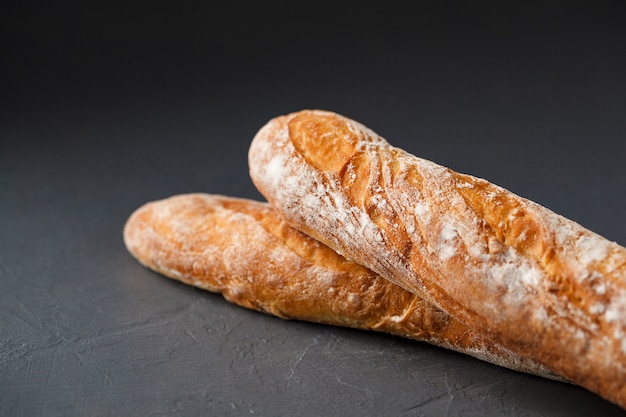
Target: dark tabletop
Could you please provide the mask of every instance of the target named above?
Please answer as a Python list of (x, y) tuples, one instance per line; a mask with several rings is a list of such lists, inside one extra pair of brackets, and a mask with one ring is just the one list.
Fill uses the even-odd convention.
[(272, 117), (306, 108), (330, 109), (366, 124), (394, 145), (461, 172), (480, 176), (545, 206), (618, 243), (626, 245), (626, 64), (623, 16), (618, 10), (553, 2), (505, 8), (493, 5), (454, 7), (417, 2), (410, 10), (389, 4), (341, 8), (331, 2), (287, 3), (278, 10), (268, 5), (193, 6), (183, 3), (99, 3), (77, 8), (62, 2), (54, 6), (9, 5), (3, 16), (2, 95), (0, 127), (0, 412), (1, 416), (170, 416), (174, 415), (345, 416), (618, 416), (624, 411), (580, 387), (515, 372), (430, 345), (376, 333), (279, 319), (238, 307), (215, 295), (165, 278), (140, 266), (123, 247), (122, 228), (130, 213), (145, 202), (188, 192), (203, 192), (262, 199), (248, 177), (247, 150), (254, 133)]

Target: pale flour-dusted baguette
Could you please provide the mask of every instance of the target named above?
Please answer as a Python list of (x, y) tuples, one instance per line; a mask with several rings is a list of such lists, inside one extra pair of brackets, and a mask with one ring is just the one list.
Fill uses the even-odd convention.
[(459, 173), (393, 146), (366, 126), (336, 113), (317, 110), (304, 110), (274, 118), (265, 124), (254, 137), (249, 150), (250, 175), (257, 188), (291, 225), (328, 245), (343, 255), (431, 302), (478, 333), (521, 355), (532, 358), (574, 382), (626, 409), (626, 252), (625, 248), (538, 204), (482, 179)]
[(143, 265), (166, 276), (203, 289), (221, 294), (229, 301), (244, 307), (279, 317), (383, 332), (421, 341), (458, 351), (501, 366), (553, 379), (565, 380), (544, 367), (491, 342), (417, 296), (378, 276), (370, 270), (347, 260), (329, 248), (287, 225), (279, 214), (266, 203), (215, 195), (196, 193), (179, 195), (145, 204), (129, 216), (124, 229), (124, 242), (130, 253)]

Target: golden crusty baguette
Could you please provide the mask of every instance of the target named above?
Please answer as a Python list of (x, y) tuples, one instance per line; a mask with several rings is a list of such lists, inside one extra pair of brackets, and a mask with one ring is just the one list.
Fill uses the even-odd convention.
[(244, 307), (279, 317), (384, 332), (426, 342), (470, 355), (501, 366), (553, 379), (564, 380), (544, 367), (492, 343), (417, 296), (376, 275), (371, 271), (342, 257), (331, 249), (288, 226), (277, 212), (266, 203), (215, 195), (197, 193), (179, 195), (145, 204), (130, 216), (124, 228), (124, 242), (130, 253), (143, 265), (166, 276), (203, 289), (221, 294), (229, 301)]
[(336, 113), (317, 110), (303, 110), (271, 119), (256, 133), (249, 150), (250, 175), (257, 188), (291, 225), (324, 243), (343, 255), (431, 302), (478, 333), (523, 356), (532, 358), (572, 381), (626, 409), (626, 248), (604, 238), (538, 204), (482, 179), (459, 173), (393, 146), (366, 126)]

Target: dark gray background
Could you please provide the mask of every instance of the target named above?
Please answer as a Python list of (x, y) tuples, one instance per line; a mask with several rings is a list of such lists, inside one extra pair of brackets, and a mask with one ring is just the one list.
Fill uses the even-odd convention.
[(0, 410), (1, 416), (208, 415), (313, 416), (322, 415), (396, 416), (550, 416), (623, 415), (623, 410), (580, 388), (517, 373), (438, 348), (382, 334), (276, 319), (232, 305), (222, 298), (164, 278), (141, 267), (123, 248), (122, 227), (133, 210), (148, 201), (186, 192), (206, 192), (261, 199), (248, 177), (247, 150), (254, 133), (273, 116), (306, 108), (330, 109), (362, 122), (399, 147), (457, 170), (482, 177), (542, 204), (619, 243), (626, 244), (626, 70), (624, 13), (615, 6), (577, 5), (567, 2), (515, 3), (504, 8), (496, 3), (474, 3), (459, 8), (418, 1), (409, 9), (389, 3), (350, 7), (319, 1), (309, 3), (204, 5), (157, 2), (89, 2), (89, 7), (67, 3), (6, 3), (0, 16), (3, 48), (0, 135)]

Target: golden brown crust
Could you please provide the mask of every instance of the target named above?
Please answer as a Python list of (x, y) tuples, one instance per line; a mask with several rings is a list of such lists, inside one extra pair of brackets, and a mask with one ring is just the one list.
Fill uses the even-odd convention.
[(459, 173), (396, 148), (365, 126), (335, 113), (315, 110), (306, 110), (275, 118), (268, 122), (255, 136), (249, 151), (250, 174), (257, 188), (291, 225), (328, 245), (346, 257), (371, 269), (395, 283), (433, 303), (481, 334), (520, 354), (534, 359), (577, 383), (626, 408), (626, 249), (541, 206), (482, 179)]
[(222, 294), (227, 300), (242, 306), (286, 319), (295, 319), (383, 332), (426, 342), (471, 355), (480, 359), (513, 369), (555, 379), (562, 379), (541, 365), (513, 353), (489, 341), (437, 308), (359, 265), (349, 261), (326, 246), (287, 225), (280, 215), (267, 204), (248, 200), (196, 193), (177, 196), (145, 204), (130, 216), (124, 228), (124, 241), (130, 253), (143, 265), (164, 275), (194, 286)]

